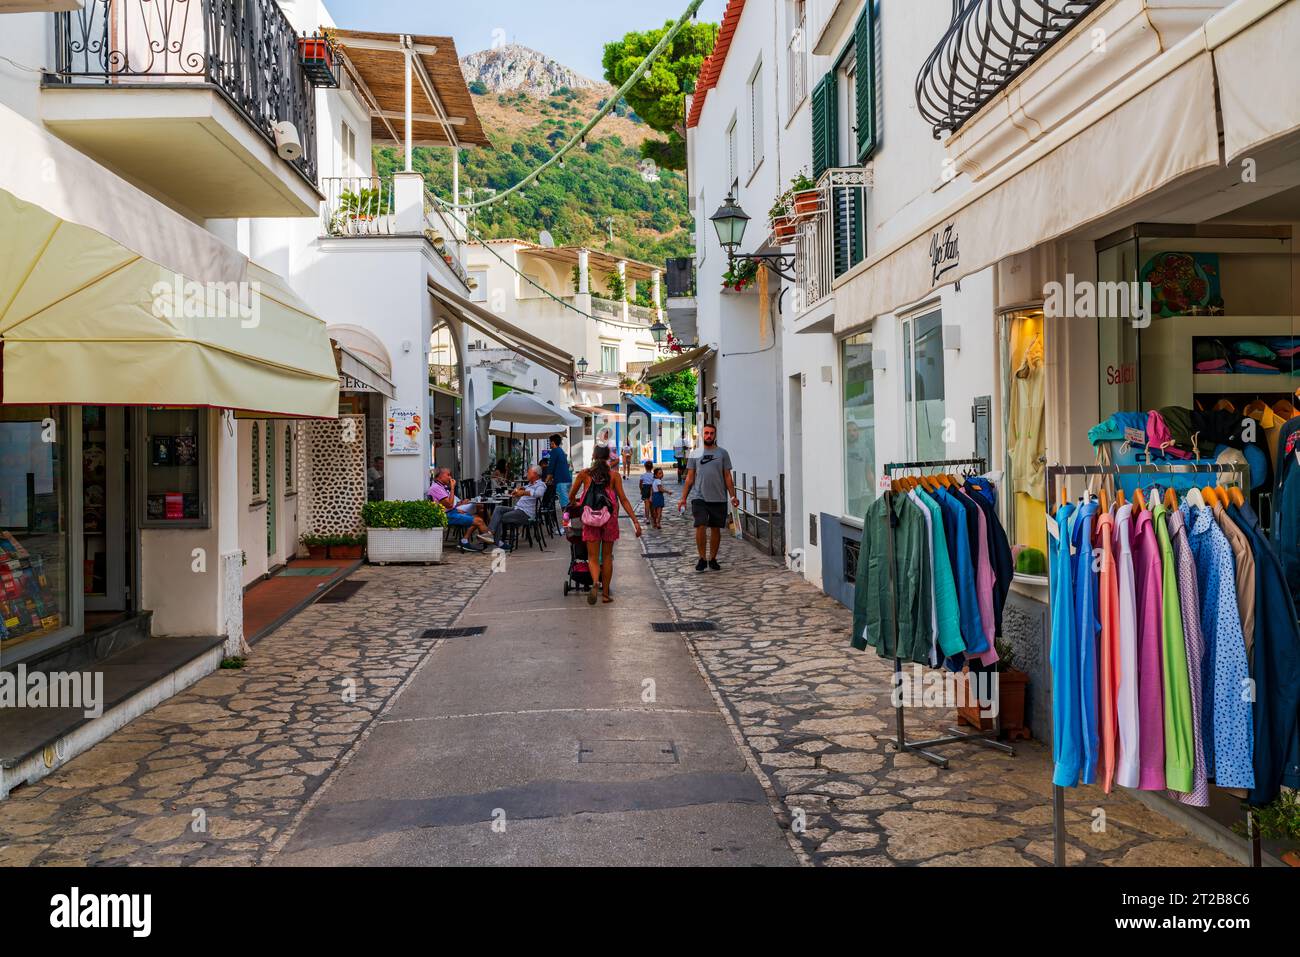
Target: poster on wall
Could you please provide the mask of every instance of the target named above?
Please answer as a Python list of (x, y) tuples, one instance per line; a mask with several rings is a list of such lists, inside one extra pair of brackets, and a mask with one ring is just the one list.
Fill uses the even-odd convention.
[(422, 426), (422, 417), (418, 409), (391, 407), (388, 416), (388, 455), (413, 455), (419, 453), (419, 439)]

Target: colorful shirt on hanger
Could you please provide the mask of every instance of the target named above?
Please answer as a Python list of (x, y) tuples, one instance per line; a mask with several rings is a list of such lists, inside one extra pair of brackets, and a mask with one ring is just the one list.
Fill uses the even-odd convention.
[(950, 556), (944, 531), (942, 509), (924, 489), (919, 486), (910, 493), (929, 510), (931, 518), (931, 552), (934, 575), (932, 580), (938, 621), (936, 639), (943, 657), (961, 654), (965, 648), (960, 629), (959, 604)]
[(977, 520), (976, 561), (976, 579), (980, 616), (987, 647), (986, 651), (976, 657), (983, 665), (992, 666), (998, 659), (995, 644), (996, 631), (994, 617), (995, 577), (990, 553), (988, 521), (982, 510), (971, 500), (971, 496), (961, 489), (956, 489), (953, 494), (973, 508)]
[(1208, 507), (1193, 509), (1184, 503), (1184, 520), (1189, 528), (1189, 543), (1195, 559), (1201, 599), (1201, 619), (1207, 650), (1202, 682), (1206, 699), (1212, 703), (1212, 719), (1203, 725), (1208, 771), (1220, 788), (1253, 788), (1253, 734), (1249, 674), (1236, 599), (1232, 550)]
[(1163, 601), (1161, 556), (1150, 511), (1144, 509), (1135, 513), (1132, 538), (1136, 585), (1138, 656), (1139, 738), (1139, 789), (1160, 790), (1164, 789), (1163, 672), (1161, 660)]
[(1099, 735), (1101, 744), (1099, 778), (1103, 789), (1109, 794), (1114, 782), (1118, 744), (1117, 700), (1120, 673), (1119, 634), (1119, 584), (1114, 551), (1114, 509), (1099, 512), (1095, 523), (1093, 540), (1094, 552), (1100, 551), (1098, 611), (1101, 625), (1101, 638), (1099, 660), (1099, 686), (1100, 690)]
[(1180, 606), (1181, 596), (1165, 506), (1158, 498), (1153, 500), (1151, 512), (1161, 558), (1162, 580), (1162, 640), (1161, 649), (1164, 739), (1165, 743), (1165, 782), (1168, 790), (1186, 793), (1192, 790), (1194, 770), (1195, 733), (1187, 668), (1187, 654)]
[(1203, 716), (1202, 663), (1206, 652), (1200, 624), (1200, 600), (1194, 560), (1188, 541), (1182, 510), (1174, 509), (1168, 513), (1168, 526), (1175, 557), (1179, 608), (1182, 620), (1188, 684), (1191, 706), (1193, 749), (1193, 772), (1191, 789), (1187, 792), (1173, 791), (1175, 799), (1190, 806), (1204, 807), (1209, 805), (1209, 791), (1202, 729)]
[(1083, 732), (1082, 746), (1081, 784), (1094, 784), (1100, 753), (1098, 703), (1098, 636), (1101, 628), (1097, 615), (1097, 576), (1092, 547), (1092, 528), (1099, 504), (1091, 499), (1078, 509), (1073, 520), (1072, 543), (1076, 551), (1075, 592), (1076, 636), (1079, 659), (1079, 696)]
[[(863, 650), (869, 643), (881, 657), (895, 657), (922, 664), (927, 663), (930, 643), (930, 616), (928, 602), (929, 574), (925, 522), (906, 497), (892, 494), (883, 495), (873, 503), (864, 520), (863, 537), (860, 549), (854, 601), (853, 647)], [(891, 575), (889, 544), (891, 513), (895, 524), (893, 531), (893, 566)], [(891, 577), (894, 585), (891, 599)]]
[(1058, 507), (1053, 524), (1049, 524), (1049, 536), (1051, 540), (1051, 640), (1050, 655), (1056, 690), (1052, 701), (1054, 722), (1053, 751), (1054, 766), (1053, 785), (1072, 788), (1079, 783), (1083, 759), (1083, 732), (1079, 674), (1079, 657), (1075, 635), (1074, 584), (1074, 563), (1068, 529), (1076, 506), (1067, 502)]
[(1216, 504), (1212, 508), (1216, 522), (1228, 541), (1233, 552), (1236, 594), (1248, 664), (1253, 652), (1256, 613), (1255, 608), (1255, 561), (1249, 541), (1242, 530), (1227, 514), (1222, 504)]
[[(931, 587), (928, 599), (928, 606), (930, 611), (931, 629), (931, 643), (928, 662), (932, 667), (938, 664), (937, 649), (938, 621), (936, 590)], [(932, 542), (933, 531), (931, 515), (928, 510), (913, 493), (909, 493), (905, 496), (923, 518), (926, 526), (926, 542)], [(928, 559), (930, 564), (931, 578), (932, 583), (936, 564), (932, 545), (928, 550)], [(926, 604), (926, 596), (922, 596), (922, 603)]]
[(945, 533), (950, 555), (955, 557), (952, 567), (959, 599), (959, 615), (965, 651), (969, 654), (978, 654), (987, 650), (987, 643), (983, 636), (972, 551), (965, 509), (941, 486), (933, 493), (943, 511)]
[(1115, 518), (1115, 550), (1119, 595), (1118, 613), (1119, 677), (1116, 699), (1118, 738), (1115, 780), (1120, 786), (1135, 788), (1139, 785), (1140, 754), (1139, 731), (1139, 668), (1134, 559), (1131, 546), (1132, 504), (1126, 504), (1117, 508)]
[(1282, 567), (1249, 504), (1229, 505), (1229, 513), (1252, 542), (1256, 559), (1257, 628), (1255, 654), (1254, 764), (1255, 785), (1248, 797), (1253, 806), (1263, 806), (1275, 800), (1283, 783), (1292, 788), (1299, 785), (1295, 772), (1300, 761), (1300, 628), (1297, 624), (1297, 613), (1286, 587)]

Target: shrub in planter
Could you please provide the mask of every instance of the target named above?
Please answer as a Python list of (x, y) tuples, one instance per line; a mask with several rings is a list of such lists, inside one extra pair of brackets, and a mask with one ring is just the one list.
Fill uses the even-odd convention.
[(363, 555), (363, 551), (367, 537), (363, 534), (334, 535), (328, 538), (328, 554), (331, 559), (360, 559)]
[(308, 551), (310, 559), (323, 559), (327, 557), (329, 541), (328, 537), (314, 534), (302, 535), (300, 541)]
[(372, 563), (405, 562), (436, 562), (441, 560), (444, 530), (447, 525), (447, 513), (440, 504), (428, 501), (383, 501), (364, 503), (362, 517), (367, 529), (368, 558)]

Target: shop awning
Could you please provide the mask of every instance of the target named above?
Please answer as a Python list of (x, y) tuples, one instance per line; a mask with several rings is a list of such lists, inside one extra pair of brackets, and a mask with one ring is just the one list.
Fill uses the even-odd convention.
[(1300, 49), (1300, 4), (1291, 0), (1265, 0), (1248, 4), (1235, 4), (1206, 23), (1206, 35), (1214, 56), (1223, 126), (1225, 158), (1229, 163), (1257, 149), (1300, 132), (1300, 83), (1295, 56)]
[(571, 411), (580, 415), (601, 417), (611, 421), (621, 422), (626, 420), (626, 416), (619, 412), (605, 408), (587, 405), (575, 404), (570, 407)]
[[(1219, 133), (1216, 118), (1214, 67), (1204, 31), (1199, 30), (1100, 97), (906, 237), (878, 251), (836, 283), (835, 330), (838, 334), (864, 326), (876, 317), (923, 300), (935, 290), (1009, 257), (1076, 231), (1182, 177), (1219, 165)], [(1122, 157), (1122, 162), (1098, 162), (1097, 157)]]
[(576, 373), (574, 357), (508, 322), (482, 306), (442, 287), (429, 283), (429, 292), (459, 319), (517, 353), (564, 378), (573, 379)]
[(643, 372), (642, 378), (649, 380), (681, 371), (685, 369), (697, 367), (711, 358), (717, 351), (707, 346), (702, 346), (695, 349), (689, 350), (671, 358), (652, 365)]
[(676, 420), (680, 417), (649, 397), (626, 393), (625, 398), (629, 407), (628, 411), (629, 415), (633, 411), (633, 407), (643, 412), (653, 420)]
[(378, 393), (390, 399), (396, 399), (396, 388), (390, 379), (366, 360), (364, 356), (353, 351), (346, 346), (336, 343), (335, 350), (341, 390), (345, 391)]
[(324, 323), (310, 312), (280, 278), (248, 261), (216, 238), (7, 108), (0, 111), (0, 274), (0, 326), (3, 402), (13, 404), (179, 405), (245, 409), (278, 415), (335, 418), (338, 410), (338, 375)]

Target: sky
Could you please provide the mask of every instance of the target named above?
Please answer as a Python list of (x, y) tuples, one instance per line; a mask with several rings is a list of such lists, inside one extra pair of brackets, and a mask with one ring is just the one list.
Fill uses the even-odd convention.
[[(532, 48), (593, 79), (602, 79), (601, 57), (604, 43), (621, 38), (626, 32), (657, 27), (680, 16), (690, 0), (489, 0), (460, 0), (433, 2), (426, 0), (324, 0), (339, 28), (449, 36), (453, 37), (460, 56), (507, 42), (516, 42)], [(697, 16), (703, 21), (720, 22), (726, 0), (705, 0)]]

